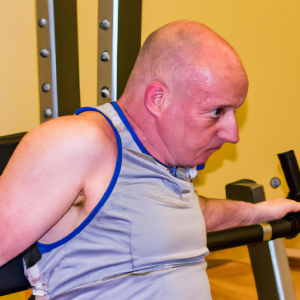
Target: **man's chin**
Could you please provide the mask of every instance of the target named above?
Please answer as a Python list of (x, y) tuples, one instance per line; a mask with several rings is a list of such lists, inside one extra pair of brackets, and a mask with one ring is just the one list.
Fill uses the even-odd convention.
[(197, 166), (200, 165), (206, 164), (206, 163), (212, 154), (221, 148), (222, 147), (217, 147), (215, 148), (207, 149), (201, 156), (197, 161)]
[(184, 161), (181, 165), (177, 165), (180, 167), (187, 168), (196, 168), (197, 166), (206, 164), (206, 163), (211, 155), (216, 151), (220, 149), (222, 147), (214, 147), (216, 148), (212, 148), (205, 150), (206, 151), (202, 153), (198, 156), (197, 154), (197, 157), (192, 163), (188, 163), (187, 160), (184, 164)]

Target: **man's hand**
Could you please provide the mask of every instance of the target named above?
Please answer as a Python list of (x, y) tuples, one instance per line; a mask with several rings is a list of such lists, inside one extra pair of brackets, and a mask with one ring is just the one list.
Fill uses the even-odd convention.
[(291, 212), (296, 212), (300, 211), (300, 203), (293, 200), (282, 198), (278, 198), (270, 200), (261, 202), (255, 205), (256, 207), (256, 219), (253, 220), (253, 224), (256, 223), (267, 222), (269, 221), (283, 218), (286, 215)]
[(278, 198), (262, 202), (255, 204), (239, 201), (215, 199), (209, 199), (199, 196), (198, 195), (200, 206), (204, 216), (207, 232), (222, 230), (230, 228), (255, 224), (283, 218), (287, 214), (290, 212), (296, 212), (300, 211), (300, 203), (296, 202), (296, 201), (283, 198)]

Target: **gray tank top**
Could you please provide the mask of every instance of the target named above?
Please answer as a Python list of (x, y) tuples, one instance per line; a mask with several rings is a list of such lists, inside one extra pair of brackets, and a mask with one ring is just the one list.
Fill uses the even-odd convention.
[(48, 293), (51, 299), (92, 299), (119, 300), (170, 299), (175, 300), (198, 299), (205, 300), (211, 298), (204, 257), (209, 254), (206, 245), (206, 233), (204, 220), (192, 183), (175, 177), (166, 168), (152, 157), (140, 142), (118, 104), (114, 102), (95, 108), (82, 108), (75, 113), (79, 114), (87, 110), (98, 111), (104, 115), (114, 130), (118, 146), (118, 155), (114, 175), (107, 190), (102, 198), (84, 222), (70, 234), (61, 240), (52, 244), (37, 243), (43, 258), (37, 263), (47, 284)]

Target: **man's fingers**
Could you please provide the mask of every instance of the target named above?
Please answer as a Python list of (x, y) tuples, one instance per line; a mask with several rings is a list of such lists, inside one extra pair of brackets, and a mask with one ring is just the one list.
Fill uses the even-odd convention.
[(296, 212), (300, 211), (300, 203), (290, 199), (281, 198), (277, 198), (272, 201), (274, 205), (274, 208), (277, 209), (280, 216), (280, 218), (282, 218), (286, 215), (291, 212)]

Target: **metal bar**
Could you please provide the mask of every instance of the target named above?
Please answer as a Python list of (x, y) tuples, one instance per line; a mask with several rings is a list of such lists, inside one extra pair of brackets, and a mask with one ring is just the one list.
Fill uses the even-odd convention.
[(99, 0), (98, 3), (98, 64), (97, 87), (97, 104), (100, 105), (110, 101), (116, 101), (122, 94), (139, 52), (141, 44), (141, 26), (142, 4), (142, 0), (130, 0), (122, 1), (114, 0), (109, 2), (105, 0)]
[(38, 70), (39, 76), (40, 116), (40, 123), (42, 123), (57, 116), (57, 100), (56, 77), (56, 64), (55, 51), (54, 26), (54, 19), (52, 7), (52, 0), (36, 0), (36, 13), (37, 35)]
[[(255, 278), (256, 286), (259, 297), (260, 300), (276, 299), (281, 300), (285, 299), (290, 300), (296, 300), (294, 289), (290, 272), (288, 265), (288, 261), (283, 240), (282, 239), (251, 245), (248, 246), (251, 263)], [(271, 272), (267, 272), (264, 270), (272, 270)]]
[(117, 91), (117, 98), (120, 98), (124, 90), (134, 65), (140, 49), (141, 45), (141, 37), (142, 15), (142, 0), (127, 0), (125, 1), (119, 1), (119, 10), (118, 33), (118, 63), (117, 70), (118, 74)]
[(98, 0), (98, 55), (97, 59), (98, 63), (97, 78), (97, 105), (101, 105), (112, 100), (117, 100), (112, 97), (115, 97), (115, 91), (111, 91), (115, 88), (117, 77), (116, 71), (117, 59), (117, 52), (116, 54), (118, 23), (118, 0), (109, 1), (103, 0)]
[(117, 75), (118, 55), (118, 30), (119, 10), (119, 0), (113, 0), (113, 24), (112, 33), (113, 31), (112, 38), (112, 75), (111, 82), (112, 80), (111, 87), (112, 91), (111, 93), (112, 97), (111, 100), (113, 101), (117, 101)]
[(53, 0), (48, 0), (48, 9), (49, 27), (50, 49), (50, 54), (51, 52), (50, 59), (51, 68), (52, 88), (52, 117), (57, 119), (58, 115), (58, 107), (57, 86), (57, 79), (56, 58), (56, 54), (55, 33), (55, 28), (54, 13), (54, 9)]
[(57, 80), (58, 113), (59, 116), (70, 115), (74, 114), (75, 110), (80, 107), (79, 71), (78, 48), (77, 17), (77, 0), (53, 0), (54, 9), (55, 29), (56, 60)]
[(73, 114), (80, 106), (79, 77), (78, 46), (77, 27), (77, 5), (76, 0), (66, 0), (62, 1), (56, 0), (36, 0), (37, 34), (38, 56), (39, 76), (40, 98), (40, 117), (41, 123), (53, 118), (60, 116)]
[(268, 300), (266, 299), (279, 300), (279, 298), (275, 275), (273, 269), (273, 265), (272, 258), (270, 254), (270, 250), (268, 246), (268, 241), (263, 243), (255, 244), (248, 246), (249, 254), (251, 261), (252, 268), (255, 280), (258, 297), (261, 300)]
[[(266, 242), (247, 246), (250, 257), (258, 295), (259, 300), (267, 300), (271, 299), (278, 300), (292, 300), (296, 299), (294, 289), (291, 283), (291, 277), (286, 252), (280, 250), (285, 247), (282, 240), (278, 240), (274, 243), (270, 243), (271, 249)], [(226, 197), (229, 199), (245, 201), (255, 203), (263, 202), (265, 198), (263, 187), (250, 180), (242, 180), (230, 184), (226, 186)], [(276, 221), (271, 221), (270, 224), (273, 222), (273, 231), (276, 226)], [(278, 253), (282, 253), (280, 259), (273, 253)], [(285, 280), (281, 279), (284, 273)], [(272, 235), (276, 237), (275, 233)]]
[[(266, 241), (265, 236), (265, 230), (264, 224), (269, 224), (271, 228), (271, 234), (269, 240), (276, 238), (280, 238), (285, 237), (290, 234), (293, 228), (291, 222), (287, 220), (277, 220), (266, 223), (234, 228), (215, 232), (209, 232), (207, 235), (207, 244), (208, 248), (211, 252), (214, 251), (236, 247), (244, 245), (248, 245), (254, 243), (258, 243)], [(300, 219), (300, 214), (298, 214), (298, 218)]]
[(300, 202), (300, 173), (299, 168), (294, 151), (292, 150), (287, 152), (278, 154), (279, 159), (284, 173), (286, 178), (287, 183), (290, 189), (290, 198), (299, 202)]
[(280, 299), (296, 300), (294, 289), (291, 276), (290, 269), (285, 267), (288, 263), (288, 257), (287, 259), (286, 249), (283, 240), (276, 240), (268, 242), (271, 255), (272, 263), (274, 271), (275, 279), (277, 284), (277, 288), (278, 294)]

